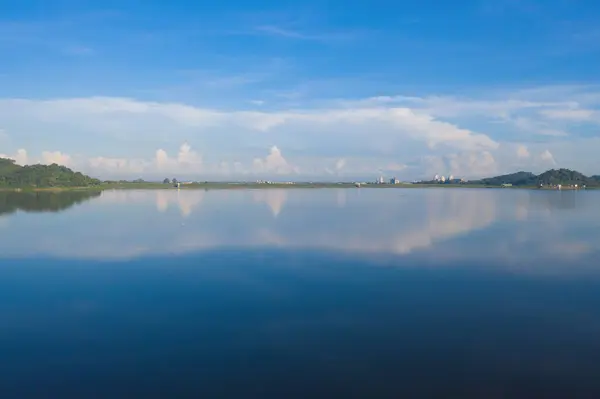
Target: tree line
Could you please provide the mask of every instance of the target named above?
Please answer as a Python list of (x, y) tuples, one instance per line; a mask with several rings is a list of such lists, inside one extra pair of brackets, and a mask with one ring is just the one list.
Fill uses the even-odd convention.
[(20, 188), (33, 187), (40, 188), (63, 187), (84, 187), (100, 185), (101, 181), (57, 164), (45, 165), (38, 164), (21, 166), (16, 164), (14, 160), (4, 158), (0, 158), (0, 187), (11, 187)]
[(560, 169), (552, 169), (537, 175), (530, 172), (518, 172), (510, 174), (476, 180), (469, 181), (469, 184), (480, 184), (494, 186), (499, 186), (503, 184), (510, 184), (514, 186), (537, 186), (541, 185), (545, 186), (552, 185), (576, 185), (581, 186), (596, 187), (600, 186), (600, 175), (587, 176), (577, 171), (562, 168)]

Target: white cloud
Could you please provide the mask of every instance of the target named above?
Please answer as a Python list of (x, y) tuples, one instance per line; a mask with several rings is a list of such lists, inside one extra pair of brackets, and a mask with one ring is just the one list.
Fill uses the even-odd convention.
[(517, 157), (520, 158), (529, 158), (530, 154), (528, 149), (527, 146), (520, 144), (519, 144), (516, 151), (517, 153)]
[(335, 166), (336, 171), (340, 171), (344, 168), (346, 164), (346, 160), (342, 158), (337, 160)]
[(43, 151), (42, 154), (42, 163), (47, 164), (56, 164), (66, 166), (70, 166), (72, 162), (71, 156), (64, 154), (59, 151)]
[(598, 111), (586, 109), (553, 109), (549, 110), (543, 110), (539, 112), (544, 116), (553, 119), (564, 119), (574, 121), (588, 121), (597, 118), (596, 120), (600, 121), (599, 115)]
[(298, 173), (298, 168), (295, 167), (289, 164), (287, 160), (283, 156), (281, 152), (277, 146), (272, 146), (269, 154), (264, 158), (255, 158), (253, 162), (253, 168), (255, 172), (259, 173), (264, 172), (280, 174), (286, 175), (284, 174)]
[[(195, 135), (209, 134), (214, 135), (219, 131), (242, 129), (247, 131), (270, 132), (275, 137), (303, 130), (311, 131), (341, 138), (345, 130), (352, 129), (361, 135), (353, 134), (353, 140), (368, 142), (378, 136), (411, 139), (427, 143), (432, 146), (442, 144), (461, 149), (493, 149), (498, 144), (486, 135), (460, 128), (450, 123), (436, 120), (433, 116), (415, 112), (405, 107), (385, 108), (371, 107), (310, 109), (266, 112), (250, 111), (220, 111), (181, 104), (146, 102), (123, 98), (92, 97), (41, 101), (27, 100), (0, 100), (0, 116), (10, 121), (16, 131), (25, 129), (24, 121), (37, 123), (48, 127), (61, 128), (61, 135), (80, 134), (84, 131), (136, 141), (141, 137), (151, 139), (153, 133), (162, 138), (165, 131), (173, 137), (179, 138), (182, 132), (190, 133), (193, 127)], [(340, 141), (337, 146), (344, 146), (344, 142)]]
[[(360, 173), (371, 175), (379, 169), (421, 176), (427, 167), (417, 171), (420, 158), (425, 166), (439, 159), (441, 169), (457, 168), (461, 173), (539, 167), (540, 156), (530, 156), (547, 149), (568, 167), (590, 169), (594, 166), (592, 158), (567, 154), (566, 143), (586, 141), (596, 149), (581, 146), (576, 154), (600, 152), (600, 144), (590, 139), (590, 131), (577, 131), (583, 123), (599, 121), (600, 88), (568, 86), (507, 92), (491, 91), (484, 96), (463, 97), (437, 96), (396, 96), (368, 98), (364, 100), (305, 102), (296, 99), (294, 108), (271, 109), (265, 108), (249, 111), (218, 109), (175, 103), (144, 101), (127, 98), (99, 97), (38, 100), (0, 99), (0, 118), (3, 128), (11, 132), (12, 138), (27, 137), (32, 144), (27, 149), (45, 163), (55, 159), (94, 174), (118, 174), (128, 179), (144, 173), (159, 179), (164, 172), (177, 174), (188, 171), (192, 174), (241, 176), (251, 173), (297, 173), (354, 175)], [(265, 148), (275, 142), (287, 151), (285, 159), (277, 148), (266, 157), (257, 159), (256, 148)], [(186, 141), (193, 147), (202, 144), (202, 155), (185, 145), (175, 155), (171, 146)], [(41, 153), (50, 146), (61, 151), (45, 156)], [(259, 100), (250, 100), (255, 106), (271, 100), (266, 95)], [(88, 141), (85, 147), (76, 147), (83, 135)], [(17, 148), (7, 149), (3, 152), (14, 153)]]
[(110, 158), (109, 157), (94, 157), (89, 159), (87, 163), (89, 167), (83, 166), (85, 170), (90, 172), (113, 176), (126, 176), (130, 179), (133, 175), (142, 173), (147, 170), (150, 162), (140, 159)]
[(566, 136), (569, 134), (562, 130), (554, 128), (550, 126), (544, 122), (524, 117), (516, 117), (509, 120), (514, 124), (514, 126), (521, 130), (525, 132), (533, 133), (541, 135), (559, 137)]
[(567, 122), (594, 121), (600, 122), (600, 115), (597, 110), (600, 105), (599, 87), (557, 86), (509, 92), (491, 91), (485, 98), (472, 98), (441, 96), (418, 97), (414, 96), (399, 96), (375, 97), (362, 101), (363, 105), (376, 104), (388, 106), (404, 104), (438, 118), (485, 118), (487, 123), (502, 123), (513, 129), (524, 133), (551, 136), (566, 136), (570, 134), (569, 127), (563, 123), (557, 126), (556, 121)]
[(488, 151), (466, 151), (468, 152), (455, 153), (440, 157), (425, 157), (424, 164), (428, 176), (432, 176), (436, 174), (446, 175), (451, 175), (462, 178), (482, 177), (494, 175), (498, 172), (498, 165), (493, 155)]
[(539, 156), (540, 159), (545, 162), (549, 163), (553, 165), (556, 165), (556, 163), (555, 159), (553, 155), (550, 151), (546, 149), (546, 150), (542, 152)]
[(190, 145), (186, 143), (183, 143), (180, 148), (176, 158), (171, 158), (164, 149), (159, 149), (156, 151), (155, 162), (158, 171), (165, 172), (179, 172), (186, 169), (191, 171), (200, 172), (202, 168), (202, 158), (199, 154), (192, 150)]
[(29, 163), (29, 160), (27, 152), (25, 149), (18, 149), (15, 154), (11, 155), (3, 154), (0, 153), (0, 158), (6, 158), (14, 160), (16, 164), (21, 165), (25, 165)]

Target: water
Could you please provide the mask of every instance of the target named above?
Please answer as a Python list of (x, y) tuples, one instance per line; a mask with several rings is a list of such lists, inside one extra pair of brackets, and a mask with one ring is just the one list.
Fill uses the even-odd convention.
[(600, 397), (600, 262), (600, 192), (451, 189), (272, 190), (246, 191), (111, 191), (100, 194), (69, 192), (58, 194), (0, 193), (0, 398), (132, 397), (255, 398), (359, 397), (372, 398), (427, 397)]

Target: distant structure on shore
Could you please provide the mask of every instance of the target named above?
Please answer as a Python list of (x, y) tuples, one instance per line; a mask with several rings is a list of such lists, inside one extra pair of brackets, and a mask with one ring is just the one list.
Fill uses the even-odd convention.
[(390, 178), (386, 183), (386, 181), (383, 176), (381, 176), (375, 180), (375, 184), (400, 184), (400, 180), (398, 178), (394, 177)]
[(436, 174), (431, 182), (437, 183), (440, 184), (456, 184), (465, 183), (465, 180), (461, 178), (456, 178), (455, 176), (451, 175), (447, 177), (440, 175)]
[(256, 184), (275, 184), (280, 185), (282, 184), (293, 185), (297, 183), (290, 181), (275, 182), (273, 181), (264, 180), (258, 180), (257, 179)]

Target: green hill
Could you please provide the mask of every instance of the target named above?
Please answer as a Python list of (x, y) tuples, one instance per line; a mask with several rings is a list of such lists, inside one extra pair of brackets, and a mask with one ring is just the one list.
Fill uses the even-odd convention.
[(32, 165), (20, 166), (10, 159), (0, 158), (0, 188), (41, 188), (64, 187), (85, 187), (99, 185), (100, 181), (70, 169), (66, 167), (55, 164), (49, 165)]
[(600, 176), (596, 175), (590, 177), (586, 176), (579, 172), (567, 169), (552, 169), (538, 175), (528, 172), (520, 172), (477, 180), (470, 181), (469, 184), (480, 184), (494, 186), (499, 186), (503, 184), (510, 184), (514, 186), (529, 186), (550, 185), (585, 185), (591, 187), (600, 186)]
[(519, 171), (515, 173), (482, 179), (477, 181), (471, 181), (470, 183), (474, 184), (478, 184), (491, 185), (498, 186), (504, 184), (510, 184), (516, 186), (536, 185), (537, 177), (536, 175), (530, 172)]

